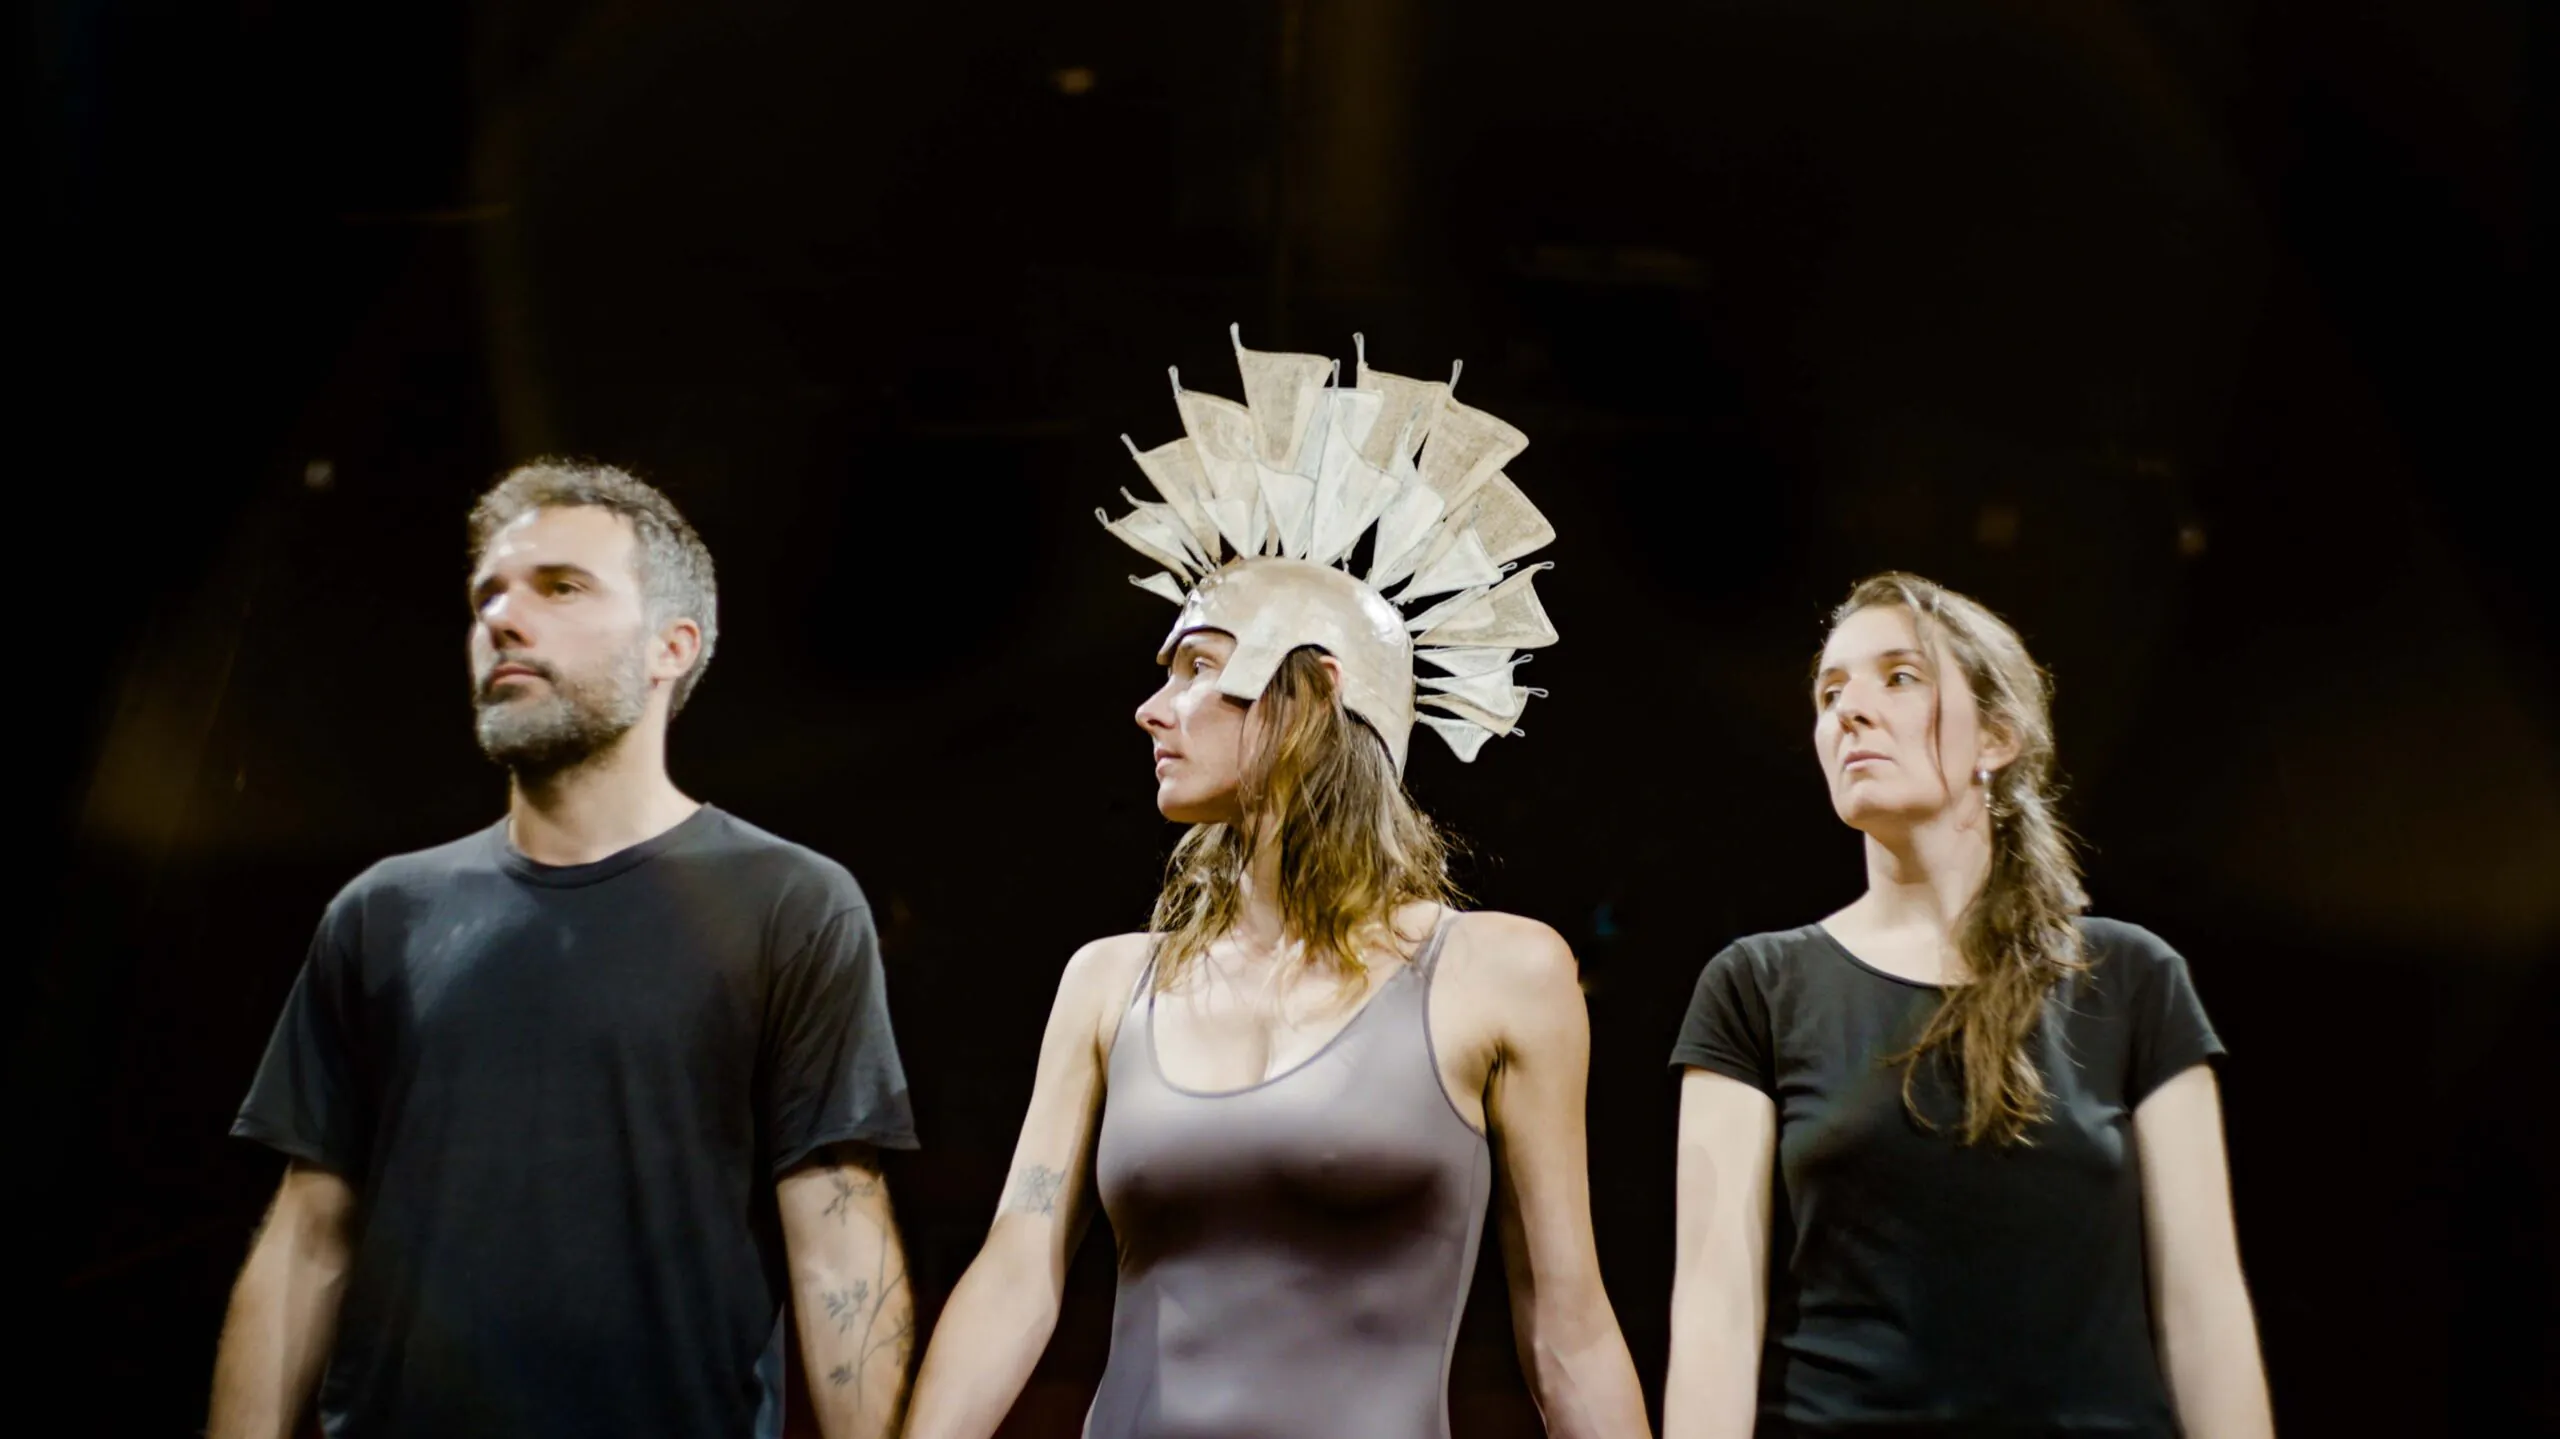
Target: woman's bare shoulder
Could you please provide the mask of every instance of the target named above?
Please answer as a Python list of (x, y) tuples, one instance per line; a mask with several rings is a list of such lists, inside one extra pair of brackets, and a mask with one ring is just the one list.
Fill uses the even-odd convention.
[(1578, 963), (1565, 939), (1552, 926), (1528, 917), (1497, 911), (1468, 911), (1460, 914), (1452, 925), (1440, 963), (1440, 972), (1459, 982), (1534, 1001), (1578, 988)]
[(1153, 936), (1146, 932), (1130, 932), (1096, 939), (1079, 947), (1069, 958), (1060, 985), (1062, 995), (1071, 992), (1080, 994), (1087, 989), (1123, 991), (1134, 984), (1149, 955)]
[(1151, 950), (1153, 936), (1143, 931), (1098, 938), (1078, 948), (1067, 962), (1058, 987), (1057, 1006), (1061, 1012), (1072, 1012), (1091, 1020), (1100, 1034), (1116, 1027), (1116, 1019), (1137, 983)]

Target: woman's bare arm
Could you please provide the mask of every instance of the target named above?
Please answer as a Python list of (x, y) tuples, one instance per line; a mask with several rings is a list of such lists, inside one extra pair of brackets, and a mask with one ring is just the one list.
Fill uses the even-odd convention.
[(2237, 1252), (2218, 1093), (2212, 1071), (2200, 1063), (2161, 1085), (2135, 1109), (2134, 1126), (2141, 1170), (2150, 1285), (2163, 1363), (2182, 1430), (2191, 1439), (2265, 1439), (2274, 1432), (2254, 1319)]
[(1489, 1004), (1498, 1053), (1486, 1093), (1486, 1116), (1495, 1151), (1501, 1231), (1516, 1342), (1549, 1434), (1580, 1439), (1649, 1434), (1641, 1388), (1600, 1276), (1590, 1208), (1585, 1106), (1590, 1037), (1574, 956), (1559, 935), (1545, 925), (1505, 914), (1469, 916), (1467, 990)]
[(1776, 1132), (1775, 1108), (1767, 1094), (1727, 1076), (1692, 1067), (1683, 1079), (1677, 1152), (1676, 1264), (1671, 1313), (1671, 1350), (1664, 1395), (1664, 1439), (1748, 1439), (1756, 1424), (1759, 1357), (1764, 1340), (1771, 1184)]
[(912, 1439), (984, 1439), (995, 1432), (1026, 1384), (1055, 1327), (1069, 1262), (1088, 1216), (1087, 1175), (1104, 1094), (1105, 1057), (1115, 1021), (1143, 962), (1146, 935), (1127, 935), (1087, 945), (1067, 964), (1043, 1039), (1035, 1079), (1004, 1194), (987, 1240), (940, 1314), (915, 1387), (906, 1434)]

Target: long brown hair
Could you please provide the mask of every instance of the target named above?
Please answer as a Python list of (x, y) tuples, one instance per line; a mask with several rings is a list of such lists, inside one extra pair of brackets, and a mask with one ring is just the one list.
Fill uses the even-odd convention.
[(1990, 774), (1986, 787), (1993, 853), (1986, 878), (1957, 921), (1955, 940), (1970, 981), (1950, 988), (1916, 1042), (1889, 1060), (1904, 1066), (1902, 1092), (1906, 1110), (1926, 1126), (1912, 1087), (1922, 1062), (1933, 1056), (1953, 1059), (1962, 1079), (1964, 1143), (2029, 1144), (2028, 1131), (2045, 1117), (2050, 1096), (2033, 1050), (2048, 995), (2058, 982), (2089, 967), (2075, 917), (2087, 906), (2071, 835), (2056, 813), (2058, 782), (2050, 709), (2051, 682), (2010, 624), (1972, 598), (1907, 572), (1889, 572), (1861, 581), (1831, 616), (1833, 629), (1859, 610), (1888, 606), (1906, 610), (1940, 673), (1959, 672), (1969, 687), (1984, 727), (2016, 745), (2016, 758)]
[(1278, 899), (1287, 932), (1300, 942), (1306, 961), (1347, 978), (1366, 974), (1362, 943), (1385, 928), (1399, 945), (1410, 939), (1390, 933), (1392, 917), (1403, 905), (1423, 901), (1452, 906), (1459, 897), (1447, 871), (1451, 844), (1410, 799), (1381, 738), (1345, 708), (1315, 649), (1304, 646), (1285, 657), (1257, 702), (1238, 793), (1240, 821), (1194, 825), (1176, 845), (1150, 926), (1160, 942), (1155, 984), (1163, 989), (1237, 922), (1257, 840), (1278, 847)]

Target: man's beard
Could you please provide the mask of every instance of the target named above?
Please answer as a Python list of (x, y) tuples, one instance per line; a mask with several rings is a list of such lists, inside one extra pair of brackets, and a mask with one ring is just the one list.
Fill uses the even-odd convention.
[(542, 693), (499, 693), (484, 679), (475, 694), (477, 738), (485, 754), (520, 779), (541, 780), (578, 767), (612, 747), (637, 724), (645, 710), (648, 687), (643, 653), (638, 646), (583, 675), (569, 676), (541, 661), (499, 654), (491, 665), (515, 664), (536, 671), (549, 687)]

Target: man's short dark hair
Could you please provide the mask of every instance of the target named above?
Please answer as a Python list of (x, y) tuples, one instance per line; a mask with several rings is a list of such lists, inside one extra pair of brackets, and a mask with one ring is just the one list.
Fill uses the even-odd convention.
[(636, 533), (635, 564), (648, 622), (653, 629), (679, 617), (694, 620), (700, 631), (701, 645), (692, 667), (674, 682), (669, 714), (680, 712), (711, 660), (717, 637), (717, 588), (712, 556), (695, 530), (662, 492), (619, 468), (590, 461), (545, 458), (516, 467), (484, 494), (471, 512), (469, 527), (473, 564), (479, 563), (497, 532), (528, 513), (547, 508), (592, 507), (620, 515)]

